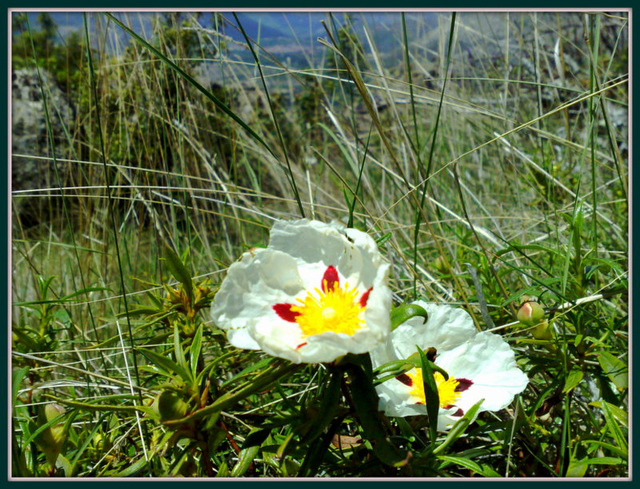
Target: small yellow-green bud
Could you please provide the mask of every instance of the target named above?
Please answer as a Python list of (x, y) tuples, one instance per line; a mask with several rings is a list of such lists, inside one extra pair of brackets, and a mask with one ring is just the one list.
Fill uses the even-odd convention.
[(50, 421), (59, 416), (65, 413), (66, 411), (63, 406), (56, 403), (49, 403), (44, 406), (44, 414), (46, 421)]
[[(50, 466), (54, 467), (66, 439), (67, 434), (64, 429), (64, 423), (60, 422), (47, 428), (38, 435), (35, 440), (37, 445), (44, 453)], [(66, 412), (64, 408), (58, 404), (54, 403), (49, 403), (44, 406), (40, 413), (39, 420), (40, 426), (47, 423)]]
[(553, 338), (552, 330), (548, 321), (547, 320), (543, 320), (532, 329), (532, 334), (534, 338), (541, 340), (549, 340)]
[(532, 301), (528, 301), (523, 303), (518, 311), (517, 316), (518, 321), (519, 321), (527, 326), (534, 326), (540, 323), (544, 319), (545, 315), (544, 310), (541, 305), (536, 302)]
[(161, 421), (174, 420), (184, 418), (189, 411), (189, 406), (180, 393), (171, 390), (167, 390), (162, 392), (157, 396), (155, 404), (157, 413), (159, 414)]

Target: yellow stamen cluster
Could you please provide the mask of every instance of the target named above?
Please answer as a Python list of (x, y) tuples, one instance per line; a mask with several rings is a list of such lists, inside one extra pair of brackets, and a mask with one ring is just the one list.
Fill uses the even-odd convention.
[[(439, 397), (439, 404), (441, 408), (452, 405), (459, 399), (460, 393), (454, 391), (460, 382), (450, 376), (447, 381), (440, 372), (435, 372), (434, 377)], [(411, 378), (413, 384), (410, 392), (411, 396), (418, 399), (417, 403), (426, 404), (426, 398), (424, 390), (422, 369), (417, 368), (411, 371), (406, 374)]]
[(364, 309), (357, 299), (358, 291), (350, 288), (346, 282), (343, 287), (336, 284), (333, 290), (328, 290), (326, 280), (322, 291), (316, 288), (314, 292), (309, 292), (305, 299), (298, 299), (301, 305), (294, 305), (290, 311), (301, 314), (295, 318), (302, 331), (304, 337), (320, 334), (329, 331), (351, 335), (363, 328), (364, 322), (362, 315)]

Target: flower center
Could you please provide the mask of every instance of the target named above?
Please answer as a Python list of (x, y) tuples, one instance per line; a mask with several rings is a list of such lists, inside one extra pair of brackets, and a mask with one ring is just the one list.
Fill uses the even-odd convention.
[[(440, 372), (435, 372), (434, 377), (439, 397), (439, 404), (441, 408), (447, 408), (452, 406), (460, 397), (460, 389), (456, 390), (460, 382), (456, 379), (450, 376), (447, 381)], [(426, 404), (426, 398), (424, 390), (422, 369), (417, 368), (407, 373), (411, 380), (412, 388), (410, 392), (411, 396), (418, 399), (417, 404)]]
[(291, 306), (290, 311), (296, 315), (295, 320), (298, 324), (304, 337), (320, 334), (328, 331), (352, 335), (363, 327), (364, 323), (362, 316), (365, 307), (357, 299), (358, 293), (357, 289), (351, 289), (347, 283), (342, 286), (335, 282), (331, 288), (325, 281), (323, 285), (323, 290), (318, 289), (308, 292), (304, 299), (298, 299), (299, 304)]

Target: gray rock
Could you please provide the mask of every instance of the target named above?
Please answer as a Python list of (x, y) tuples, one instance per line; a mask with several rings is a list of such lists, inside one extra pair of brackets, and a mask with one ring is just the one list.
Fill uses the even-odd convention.
[[(51, 199), (40, 194), (49, 192), (23, 192), (29, 190), (47, 189), (58, 186), (53, 164), (47, 126), (47, 116), (43, 100), (40, 79), (46, 96), (56, 156), (60, 158), (67, 157), (70, 146), (67, 135), (72, 133), (74, 121), (74, 110), (49, 73), (41, 68), (39, 78), (36, 68), (23, 68), (12, 73), (12, 150), (11, 167), (13, 200), (17, 213), (40, 211), (51, 204)], [(63, 180), (68, 173), (66, 164), (58, 163), (58, 170)]]

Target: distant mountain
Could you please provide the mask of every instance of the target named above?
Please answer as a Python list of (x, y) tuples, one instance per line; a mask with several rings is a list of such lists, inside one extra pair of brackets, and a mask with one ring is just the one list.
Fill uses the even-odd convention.
[[(270, 41), (286, 39), (293, 43), (307, 47), (317, 43), (318, 36), (327, 37), (321, 20), (331, 27), (329, 12), (316, 11), (310, 12), (262, 12), (241, 11), (236, 14), (243, 28), (249, 37), (267, 47)], [(362, 33), (362, 23), (366, 22), (373, 35), (383, 41), (388, 40), (388, 32), (401, 33), (401, 14), (397, 12), (349, 12), (357, 33)], [(49, 11), (57, 27), (62, 39), (71, 31), (84, 31), (83, 16), (82, 11)], [(155, 12), (148, 11), (134, 12), (120, 12), (114, 11), (114, 15), (121, 19), (135, 31), (150, 36), (153, 17), (163, 11), (159, 10)], [(412, 12), (405, 15), (410, 34), (416, 25), (437, 27), (437, 13), (429, 12)], [(244, 42), (244, 37), (236, 26), (236, 20), (231, 12), (221, 13), (229, 22), (224, 28), (225, 34), (239, 42)], [(86, 16), (90, 34), (98, 22), (105, 23), (109, 20), (98, 12), (88, 12)], [(29, 12), (29, 21), (33, 30), (38, 28), (38, 12)], [(345, 23), (344, 13), (332, 12), (333, 21), (339, 26)], [(205, 15), (201, 21), (208, 25), (210, 18)], [(120, 40), (125, 42), (128, 36), (122, 35)], [(211, 24), (203, 27), (212, 28)]]

